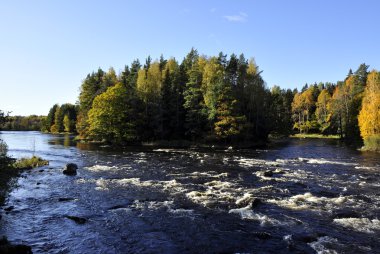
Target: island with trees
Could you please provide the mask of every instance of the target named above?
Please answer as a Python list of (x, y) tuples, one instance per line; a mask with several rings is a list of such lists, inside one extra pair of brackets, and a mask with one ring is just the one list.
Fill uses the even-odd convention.
[(187, 140), (195, 142), (218, 142), (230, 144), (266, 142), (269, 135), (288, 135), (294, 133), (308, 134), (337, 135), (349, 144), (360, 146), (364, 141), (364, 150), (380, 150), (380, 73), (375, 70), (369, 71), (369, 66), (362, 63), (354, 73), (351, 69), (343, 81), (307, 84), (300, 90), (281, 89), (278, 85), (268, 88), (254, 59), (246, 59), (243, 54), (239, 56), (233, 54), (229, 57), (221, 52), (218, 56), (201, 56), (196, 49), (192, 49), (180, 63), (174, 58), (166, 59), (162, 56), (154, 62), (149, 56), (143, 65), (137, 60), (124, 68), (118, 75), (112, 67), (107, 72), (100, 69), (87, 75), (82, 83), (77, 105), (67, 104), (53, 106), (43, 124), (43, 130), (54, 133), (67, 132), (76, 132), (81, 140), (101, 141), (120, 144), (135, 144), (139, 142), (152, 142), (162, 140)]

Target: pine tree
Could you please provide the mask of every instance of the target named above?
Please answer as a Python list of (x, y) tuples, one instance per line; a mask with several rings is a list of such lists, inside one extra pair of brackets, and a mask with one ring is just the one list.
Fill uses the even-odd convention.
[(207, 113), (205, 105), (201, 88), (202, 82), (202, 73), (200, 69), (199, 62), (195, 61), (189, 71), (189, 80), (186, 84), (186, 88), (184, 92), (184, 107), (186, 110), (186, 135), (190, 138), (194, 140), (201, 137), (204, 133), (205, 124), (207, 123)]

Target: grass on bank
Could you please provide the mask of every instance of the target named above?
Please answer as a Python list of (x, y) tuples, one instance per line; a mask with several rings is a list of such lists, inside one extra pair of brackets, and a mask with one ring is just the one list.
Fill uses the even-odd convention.
[(380, 152), (380, 134), (376, 134), (364, 138), (364, 146), (360, 149), (363, 151), (375, 151)]
[(331, 135), (315, 134), (295, 134), (290, 136), (292, 138), (305, 138), (322, 139), (340, 139), (340, 136), (338, 135)]
[(14, 164), (13, 162), (13, 167), (16, 169), (30, 169), (47, 165), (49, 165), (49, 161), (43, 159), (37, 156), (33, 156), (29, 158), (22, 158), (18, 159)]

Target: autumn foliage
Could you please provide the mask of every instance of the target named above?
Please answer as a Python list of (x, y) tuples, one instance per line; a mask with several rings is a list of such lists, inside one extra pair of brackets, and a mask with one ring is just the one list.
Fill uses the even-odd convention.
[(380, 150), (380, 72), (372, 71), (368, 76), (361, 110), (359, 115), (359, 119), (360, 133), (364, 140), (365, 148), (371, 150)]

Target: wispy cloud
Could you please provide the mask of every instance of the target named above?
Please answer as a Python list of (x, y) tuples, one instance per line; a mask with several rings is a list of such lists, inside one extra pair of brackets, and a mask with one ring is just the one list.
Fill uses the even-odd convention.
[(218, 10), (215, 8), (211, 8), (210, 11), (212, 13), (214, 13)]
[(225, 19), (231, 22), (246, 22), (248, 17), (247, 13), (241, 12), (237, 15), (229, 15), (223, 16)]

